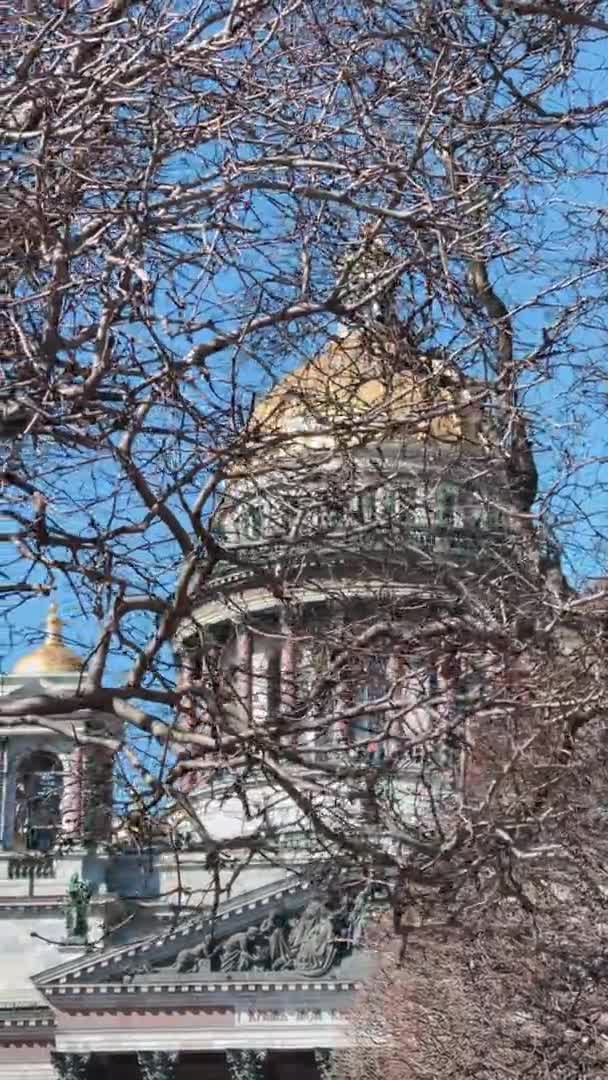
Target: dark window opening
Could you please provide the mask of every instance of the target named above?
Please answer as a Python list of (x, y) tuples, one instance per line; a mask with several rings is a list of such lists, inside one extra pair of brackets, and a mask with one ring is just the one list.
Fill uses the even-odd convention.
[(54, 846), (60, 826), (60, 814), (63, 783), (62, 764), (56, 755), (42, 751), (35, 751), (21, 760), (17, 769), (15, 825), (16, 839), (22, 843), (27, 850), (46, 852)]

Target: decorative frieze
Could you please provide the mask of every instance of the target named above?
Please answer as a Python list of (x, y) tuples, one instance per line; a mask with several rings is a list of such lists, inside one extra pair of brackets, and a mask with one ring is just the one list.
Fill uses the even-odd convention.
[(210, 974), (216, 970), (224, 973), (258, 971), (277, 972), (292, 971), (310, 977), (322, 977), (359, 943), (370, 894), (369, 888), (356, 893), (339, 894), (328, 900), (312, 898), (301, 912), (295, 915), (280, 909), (271, 910), (262, 922), (236, 932), (214, 944), (209, 934), (203, 934), (199, 942), (178, 952), (176, 957), (161, 967), (150, 964), (150, 970), (172, 971), (177, 974), (193, 972)]

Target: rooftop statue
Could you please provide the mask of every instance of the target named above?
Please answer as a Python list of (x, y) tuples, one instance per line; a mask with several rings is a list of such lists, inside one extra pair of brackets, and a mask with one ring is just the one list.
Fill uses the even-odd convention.
[(66, 913), (66, 928), (68, 937), (86, 940), (88, 936), (88, 914), (92, 890), (90, 883), (81, 879), (76, 872), (71, 878), (68, 887), (67, 897), (68, 901)]

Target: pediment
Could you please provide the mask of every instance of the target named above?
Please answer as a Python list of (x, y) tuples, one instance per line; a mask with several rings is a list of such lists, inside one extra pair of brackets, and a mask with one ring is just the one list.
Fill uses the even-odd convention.
[(86, 956), (34, 976), (34, 983), (43, 992), (94, 992), (95, 986), (134, 988), (210, 986), (264, 983), (269, 986), (286, 983), (308, 983), (337, 978), (350, 980), (356, 976), (358, 950), (363, 925), (373, 899), (371, 889), (344, 882), (340, 888), (328, 893), (300, 879), (289, 878), (223, 903), (215, 913), (203, 914), (164, 934), (152, 935), (138, 942)]

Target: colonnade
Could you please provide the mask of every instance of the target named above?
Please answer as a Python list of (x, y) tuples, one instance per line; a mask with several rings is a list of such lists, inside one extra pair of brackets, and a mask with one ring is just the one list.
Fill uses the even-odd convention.
[(209, 1055), (168, 1051), (152, 1051), (146, 1050), (120, 1055), (87, 1053), (53, 1053), (51, 1057), (55, 1080), (144, 1080), (190, 1080), (194, 1077), (204, 1076), (209, 1080), (319, 1080), (325, 1073), (328, 1057), (333, 1052), (324, 1049), (283, 1054), (262, 1049), (237, 1049)]

